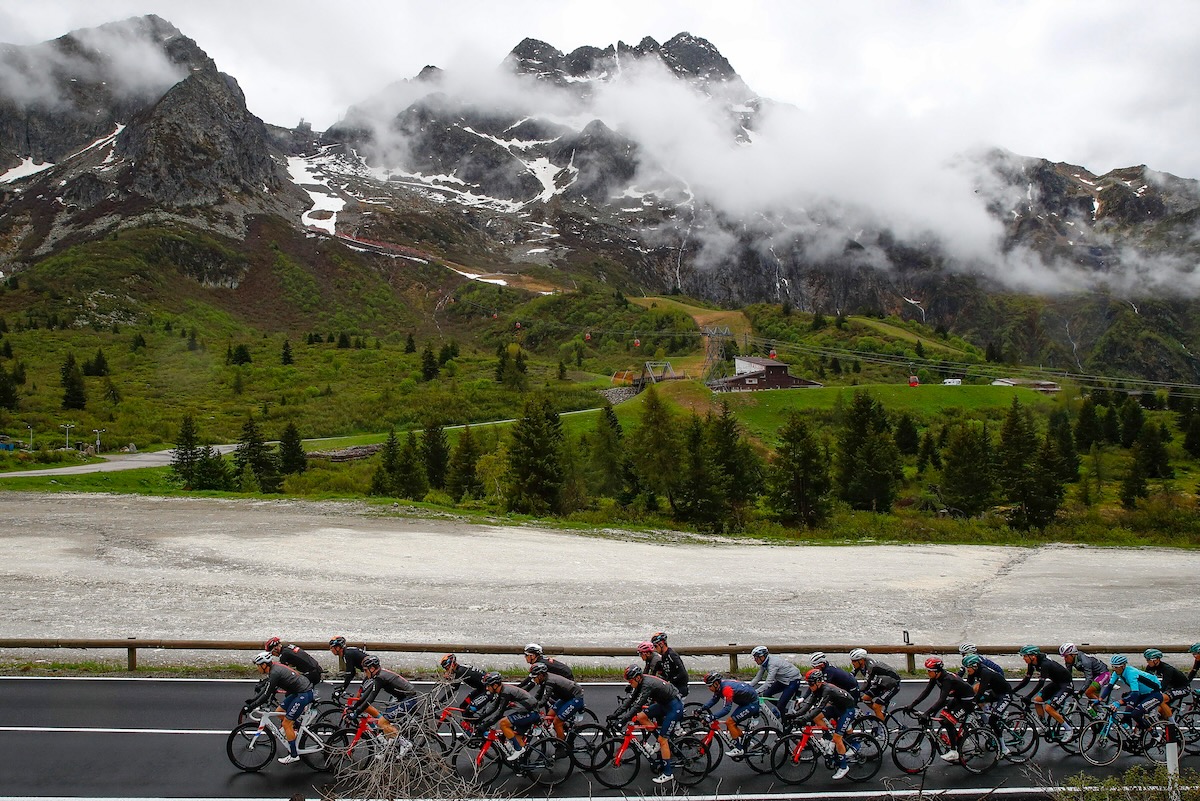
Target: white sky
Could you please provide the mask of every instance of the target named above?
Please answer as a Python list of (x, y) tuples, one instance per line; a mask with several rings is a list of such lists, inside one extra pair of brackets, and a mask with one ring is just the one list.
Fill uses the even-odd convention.
[(498, 63), (524, 36), (542, 39), (565, 51), (587, 44), (600, 46), (652, 36), (661, 42), (684, 30), (712, 41), (756, 93), (829, 118), (848, 115), (875, 120), (880, 130), (863, 134), (886, 137), (890, 120), (948, 141), (996, 144), (1021, 154), (1077, 163), (1097, 173), (1141, 163), (1185, 177), (1200, 178), (1200, 0), (1055, 0), (802, 2), (798, 0), (695, 1), (669, 0), (392, 0), (388, 1), (168, 0), (0, 0), (0, 41), (29, 45), (73, 30), (148, 12), (164, 17), (198, 42), (244, 88), (251, 110), (269, 123), (293, 126), (302, 116), (324, 130), (347, 109), (392, 81), (413, 76), (426, 64)]

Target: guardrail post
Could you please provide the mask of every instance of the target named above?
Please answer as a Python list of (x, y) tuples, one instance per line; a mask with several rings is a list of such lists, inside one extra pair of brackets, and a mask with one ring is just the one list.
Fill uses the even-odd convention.
[(916, 673), (916, 654), (910, 651), (906, 656), (907, 670), (910, 673)]
[[(134, 672), (137, 668), (137, 649), (134, 645), (127, 647), (127, 671)], [(131, 637), (130, 639), (135, 639)]]
[[(730, 652), (729, 657), (729, 670), (731, 677), (738, 672), (738, 657), (736, 652)], [(736, 647), (737, 643), (729, 643), (730, 647)]]

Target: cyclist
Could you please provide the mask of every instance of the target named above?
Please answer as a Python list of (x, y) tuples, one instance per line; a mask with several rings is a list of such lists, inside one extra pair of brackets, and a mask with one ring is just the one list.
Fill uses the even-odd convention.
[(1143, 655), (1147, 662), (1145, 671), (1156, 677), (1160, 683), (1163, 699), (1160, 705), (1160, 712), (1163, 719), (1169, 719), (1173, 717), (1173, 710), (1169, 703), (1187, 697), (1190, 693), (1190, 681), (1184, 673), (1177, 668), (1163, 661), (1163, 652), (1158, 649), (1152, 648), (1144, 651)]
[(506, 757), (506, 761), (515, 761), (522, 755), (526, 742), (525, 733), (540, 720), (537, 701), (531, 694), (516, 685), (505, 683), (500, 672), (491, 671), (483, 677), (491, 703), (486, 714), (480, 720), (477, 731), (484, 732), (498, 723), (504, 739), (513, 746), (512, 750)]
[(682, 713), (684, 707), (680, 692), (674, 684), (660, 677), (645, 675), (642, 667), (632, 663), (624, 670), (624, 676), (631, 688), (629, 695), (617, 710), (606, 719), (610, 727), (626, 722), (632, 718), (642, 726), (657, 728), (659, 751), (662, 764), (660, 773), (652, 780), (657, 784), (664, 784), (673, 781), (672, 753), (667, 736)]
[(329, 651), (341, 659), (345, 666), (345, 672), (339, 675), (343, 680), (341, 687), (333, 692), (333, 700), (339, 700), (343, 696), (359, 670), (362, 670), (363, 661), (367, 655), (366, 650), (352, 646), (347, 646), (345, 636), (335, 636), (329, 640)]
[(778, 696), (777, 708), (780, 716), (786, 713), (790, 701), (800, 689), (802, 677), (798, 668), (781, 657), (771, 655), (768, 648), (760, 644), (751, 651), (752, 658), (758, 666), (758, 670), (750, 682), (760, 696)]
[(1193, 655), (1194, 659), (1194, 663), (1188, 674), (1189, 682), (1195, 679), (1196, 675), (1200, 672), (1200, 643), (1196, 643), (1189, 647), (1189, 653)]
[[(379, 658), (373, 655), (368, 655), (364, 658), (362, 667), (365, 676), (360, 697), (350, 709), (352, 714), (358, 715), (364, 712), (377, 718), (376, 723), (388, 738), (398, 736), (398, 731), (392, 723), (393, 716), (410, 711), (419, 701), (419, 695), (416, 687), (404, 677), (392, 671), (382, 669)], [(386, 714), (382, 714), (373, 704), (378, 695), (385, 689), (398, 703), (389, 708)], [(400, 737), (398, 744), (405, 751), (412, 744)]]
[(843, 735), (854, 719), (856, 702), (848, 692), (830, 683), (822, 670), (813, 668), (804, 677), (811, 690), (794, 715), (788, 715), (787, 724), (802, 727), (812, 723), (829, 731), (838, 757), (838, 767), (833, 776), (834, 780), (843, 778), (848, 774), (849, 768)]
[(296, 722), (304, 711), (314, 700), (312, 684), (306, 677), (288, 666), (275, 662), (274, 657), (269, 651), (263, 651), (254, 657), (253, 662), (266, 680), (261, 685), (256, 696), (246, 700), (243, 711), (248, 712), (271, 699), (278, 688), (284, 690), (285, 694), (277, 711), (285, 712), (282, 724), (290, 753), (278, 759), (281, 764), (290, 764), (299, 760), (297, 741)]
[(462, 701), (463, 710), (463, 719), (469, 722), (475, 720), (479, 711), (478, 705), (483, 700), (487, 693), (487, 688), (483, 680), (486, 675), (485, 671), (468, 664), (459, 663), (456, 654), (445, 654), (438, 663), (444, 672), (444, 679), (450, 682), (455, 691), (461, 684), (471, 688)]
[[(934, 687), (939, 687), (940, 693), (937, 702), (923, 713), (919, 713), (922, 720), (931, 720), (944, 709), (955, 721), (974, 707), (975, 689), (960, 677), (945, 671), (943, 659), (931, 657), (923, 662), (929, 681), (920, 694), (905, 709), (910, 712), (933, 691)], [(945, 762), (957, 762), (960, 757), (958, 752), (959, 742), (957, 727), (943, 716), (938, 718), (948, 738), (951, 750), (940, 755)]]
[(1004, 675), (987, 667), (978, 653), (968, 653), (962, 657), (963, 679), (974, 687), (975, 700), (986, 713), (991, 727), (999, 742), (1002, 755), (1009, 755), (1009, 750), (1002, 728), (1000, 719), (1012, 696), (1012, 686)]
[[(750, 684), (726, 678), (719, 672), (707, 672), (703, 678), (703, 682), (712, 693), (712, 697), (702, 706), (702, 712), (718, 720), (728, 715), (726, 727), (732, 743), (726, 752), (733, 757), (738, 757), (744, 754), (741, 724), (760, 713), (760, 701), (758, 692)], [(714, 713), (710, 711), (722, 699), (725, 705), (718, 711)]]
[(678, 691), (681, 697), (686, 697), (689, 691), (687, 670), (678, 654), (668, 645), (666, 632), (655, 632), (651, 637), (650, 641), (661, 658), (656, 675), (670, 682)]
[(1025, 645), (1017, 651), (1027, 665), (1027, 671), (1021, 682), (1013, 688), (1014, 693), (1018, 693), (1032, 682), (1034, 674), (1038, 673), (1038, 679), (1029, 695), (1025, 697), (1025, 701), (1034, 703), (1037, 716), (1044, 722), (1047, 714), (1062, 726), (1062, 742), (1070, 742), (1076, 734), (1070, 723), (1059, 711), (1059, 707), (1073, 691), (1070, 670), (1045, 656), (1036, 645)]
[(279, 637), (271, 637), (264, 643), (264, 650), (272, 653), (279, 662), (292, 668), (306, 677), (313, 684), (314, 688), (320, 683), (323, 671), (322, 667), (312, 655), (294, 644), (283, 644)]
[(639, 643), (637, 647), (637, 653), (644, 663), (643, 668), (646, 675), (658, 675), (659, 667), (662, 660), (662, 656), (657, 651), (652, 643), (647, 640)]
[(553, 724), (556, 736), (561, 740), (565, 740), (565, 728), (585, 706), (583, 688), (574, 681), (552, 673), (544, 662), (536, 662), (530, 666), (529, 675), (536, 688), (533, 694), (540, 706), (552, 707), (554, 714)]
[[(528, 643), (524, 649), (524, 657), (527, 664), (531, 666), (539, 663), (546, 664), (549, 671), (554, 674), (573, 681), (574, 677), (571, 668), (559, 660), (544, 656), (542, 647), (536, 643)], [(534, 686), (532, 681), (528, 676), (518, 685), (524, 689), (529, 690)]]
[(1072, 643), (1063, 643), (1058, 650), (1069, 672), (1079, 671), (1087, 684), (1084, 690), (1084, 696), (1089, 699), (1088, 713), (1094, 717), (1098, 714), (1092, 707), (1099, 702), (1101, 686), (1107, 681), (1109, 671), (1108, 666), (1095, 657), (1079, 651), (1076, 645)]
[[(977, 646), (973, 643), (967, 642), (960, 645), (958, 649), (960, 656), (965, 656), (969, 654), (978, 654)], [(980, 655), (980, 657), (984, 666), (1002, 675), (1005, 675), (1003, 668), (994, 661)], [(961, 677), (965, 675), (965, 669), (960, 669), (958, 675)]]
[(1138, 727), (1142, 729), (1148, 728), (1149, 724), (1145, 720), (1145, 714), (1162, 703), (1161, 685), (1155, 677), (1128, 664), (1128, 659), (1123, 655), (1115, 655), (1110, 658), (1111, 672), (1102, 692), (1102, 698), (1106, 701), (1116, 684), (1124, 683), (1128, 690), (1122, 698), (1122, 704), (1129, 707), (1133, 718)]
[(861, 699), (861, 692), (857, 680), (848, 672), (838, 667), (831, 665), (825, 653), (821, 652), (815, 652), (810, 659), (811, 666), (822, 671), (825, 680), (849, 693), (856, 703)]
[(884, 721), (887, 707), (889, 703), (900, 690), (900, 674), (889, 665), (870, 656), (865, 649), (855, 648), (849, 655), (853, 670), (852, 675), (860, 675), (864, 677), (861, 699), (872, 711), (879, 721)]

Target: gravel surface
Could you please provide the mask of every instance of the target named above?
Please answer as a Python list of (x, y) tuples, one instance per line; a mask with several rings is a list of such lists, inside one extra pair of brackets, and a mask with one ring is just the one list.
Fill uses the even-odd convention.
[[(1195, 598), (1200, 552), (1055, 546), (1031, 548), (980, 546), (775, 546), (674, 535), (592, 534), (394, 516), (361, 504), (2, 492), (0, 507), (5, 526), (0, 536), (0, 637), (259, 639), (275, 633), (292, 640), (323, 640), (336, 633), (368, 641), (473, 642), (631, 646), (654, 630), (667, 630), (676, 644), (855, 642), (900, 644), (904, 628), (916, 643), (1060, 641), (1180, 643), (1200, 639), (1200, 607)], [(142, 652), (142, 663), (196, 660), (183, 652)], [(52, 652), (57, 660), (121, 655)], [(209, 654), (205, 658), (226, 663), (240, 654)]]

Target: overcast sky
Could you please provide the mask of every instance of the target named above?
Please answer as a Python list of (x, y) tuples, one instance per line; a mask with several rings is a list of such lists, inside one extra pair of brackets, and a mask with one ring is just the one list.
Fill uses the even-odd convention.
[(445, 67), (497, 62), (525, 36), (542, 39), (563, 50), (654, 37), (661, 42), (684, 30), (712, 41), (757, 94), (793, 104), (811, 114), (871, 119), (884, 137), (890, 120), (955, 144), (995, 144), (1019, 153), (1079, 164), (1096, 173), (1141, 163), (1188, 178), (1200, 178), (1200, 1), (1020, 0), (1009, 2), (800, 2), (792, 0), (743, 0), (739, 3), (668, 0), (419, 0), (312, 2), (305, 0), (208, 0), (202, 3), (173, 0), (0, 0), (0, 40), (24, 45), (56, 37), (73, 29), (152, 12), (166, 18), (199, 43), (244, 88), (251, 110), (268, 122), (292, 126), (303, 116), (321, 130), (338, 120), (346, 108), (396, 79), (412, 77), (427, 63)]

